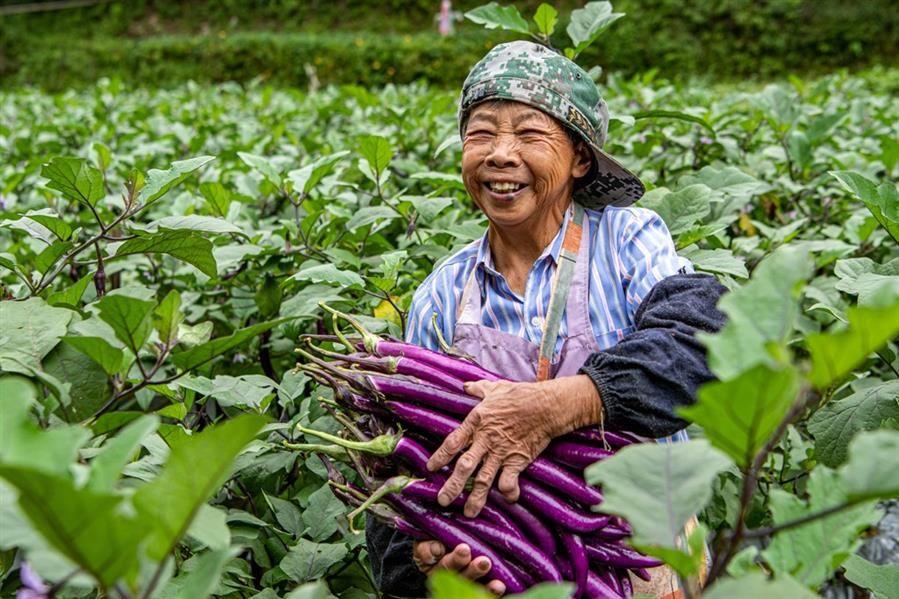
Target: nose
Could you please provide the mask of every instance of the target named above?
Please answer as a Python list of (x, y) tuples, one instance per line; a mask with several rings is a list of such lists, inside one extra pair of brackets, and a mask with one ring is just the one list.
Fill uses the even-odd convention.
[(519, 166), (520, 160), (518, 149), (518, 143), (514, 136), (501, 134), (496, 136), (490, 151), (485, 160), (487, 166), (495, 168), (513, 168)]

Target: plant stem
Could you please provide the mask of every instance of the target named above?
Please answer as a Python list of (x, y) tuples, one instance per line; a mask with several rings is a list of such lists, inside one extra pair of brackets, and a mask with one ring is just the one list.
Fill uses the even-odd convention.
[(743, 534), (744, 539), (766, 537), (787, 530), (798, 527), (810, 522), (827, 517), (844, 510), (855, 506), (862, 502), (858, 500), (853, 501), (848, 501), (786, 522), (762, 528), (746, 530)]
[(760, 472), (766, 461), (769, 454), (778, 444), (792, 422), (804, 412), (811, 398), (808, 386), (803, 386), (797, 399), (766, 443), (758, 452), (753, 459), (748, 470), (744, 476), (740, 499), (740, 506), (734, 530), (727, 538), (725, 549), (718, 553), (714, 560), (706, 585), (709, 586), (726, 571), (727, 566), (739, 549), (745, 530), (745, 522), (758, 482)]

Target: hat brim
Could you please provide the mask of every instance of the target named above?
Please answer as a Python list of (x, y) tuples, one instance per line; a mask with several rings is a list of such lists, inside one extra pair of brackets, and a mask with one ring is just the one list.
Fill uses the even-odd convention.
[(639, 178), (602, 150), (593, 143), (588, 143), (593, 154), (595, 163), (591, 172), (592, 176), (590, 182), (582, 182), (574, 193), (572, 198), (587, 208), (598, 209), (610, 205), (618, 207), (625, 207), (631, 205), (642, 197), (645, 191), (645, 187)]

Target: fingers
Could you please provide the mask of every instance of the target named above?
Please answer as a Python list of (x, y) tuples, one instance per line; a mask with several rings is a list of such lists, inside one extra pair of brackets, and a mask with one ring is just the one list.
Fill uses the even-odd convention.
[(471, 557), (471, 550), (467, 544), (462, 543), (458, 545), (448, 554), (439, 561), (435, 567), (442, 569), (449, 569), (455, 571), (460, 572), (467, 568), (472, 560)]
[(479, 380), (481, 381), (466, 382), (463, 387), (465, 392), (470, 395), (483, 399), (494, 384), (493, 382), (485, 380)]
[(498, 580), (492, 580), (485, 585), (488, 590), (495, 595), (500, 596), (504, 595), (506, 591), (506, 587), (504, 583)]
[(427, 466), (428, 470), (434, 472), (446, 465), (469, 443), (478, 418), (477, 412), (472, 411), (466, 418), (458, 428), (448, 435), (440, 446), (432, 455), (428, 461)]
[(519, 475), (522, 469), (518, 464), (507, 464), (500, 475), (497, 486), (499, 490), (507, 501), (511, 503), (516, 502), (520, 495), (520, 489), (518, 483)]
[(475, 479), (464, 508), (464, 514), (466, 517), (473, 518), (477, 516), (485, 504), (491, 487), (498, 471), (501, 465), (501, 461), (496, 456), (490, 455), (481, 467)]
[(435, 540), (416, 542), (413, 547), (413, 560), (419, 569), (426, 572), (438, 563), (446, 553), (444, 545), (440, 542)]
[(473, 446), (458, 459), (452, 474), (441, 489), (438, 495), (438, 503), (444, 507), (448, 506), (463, 490), (466, 482), (473, 473), (484, 456), (487, 452), (487, 448), (479, 444)]
[(491, 564), (489, 558), (482, 556), (474, 559), (461, 571), (462, 575), (471, 580), (476, 580), (487, 574), (491, 568)]

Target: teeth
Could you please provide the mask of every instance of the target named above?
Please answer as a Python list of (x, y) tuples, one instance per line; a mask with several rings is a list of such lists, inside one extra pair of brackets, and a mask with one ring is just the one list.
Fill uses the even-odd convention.
[(488, 183), (488, 185), (492, 191), (499, 193), (504, 193), (513, 192), (518, 190), (522, 187), (519, 183), (499, 182), (491, 182), (493, 183)]

